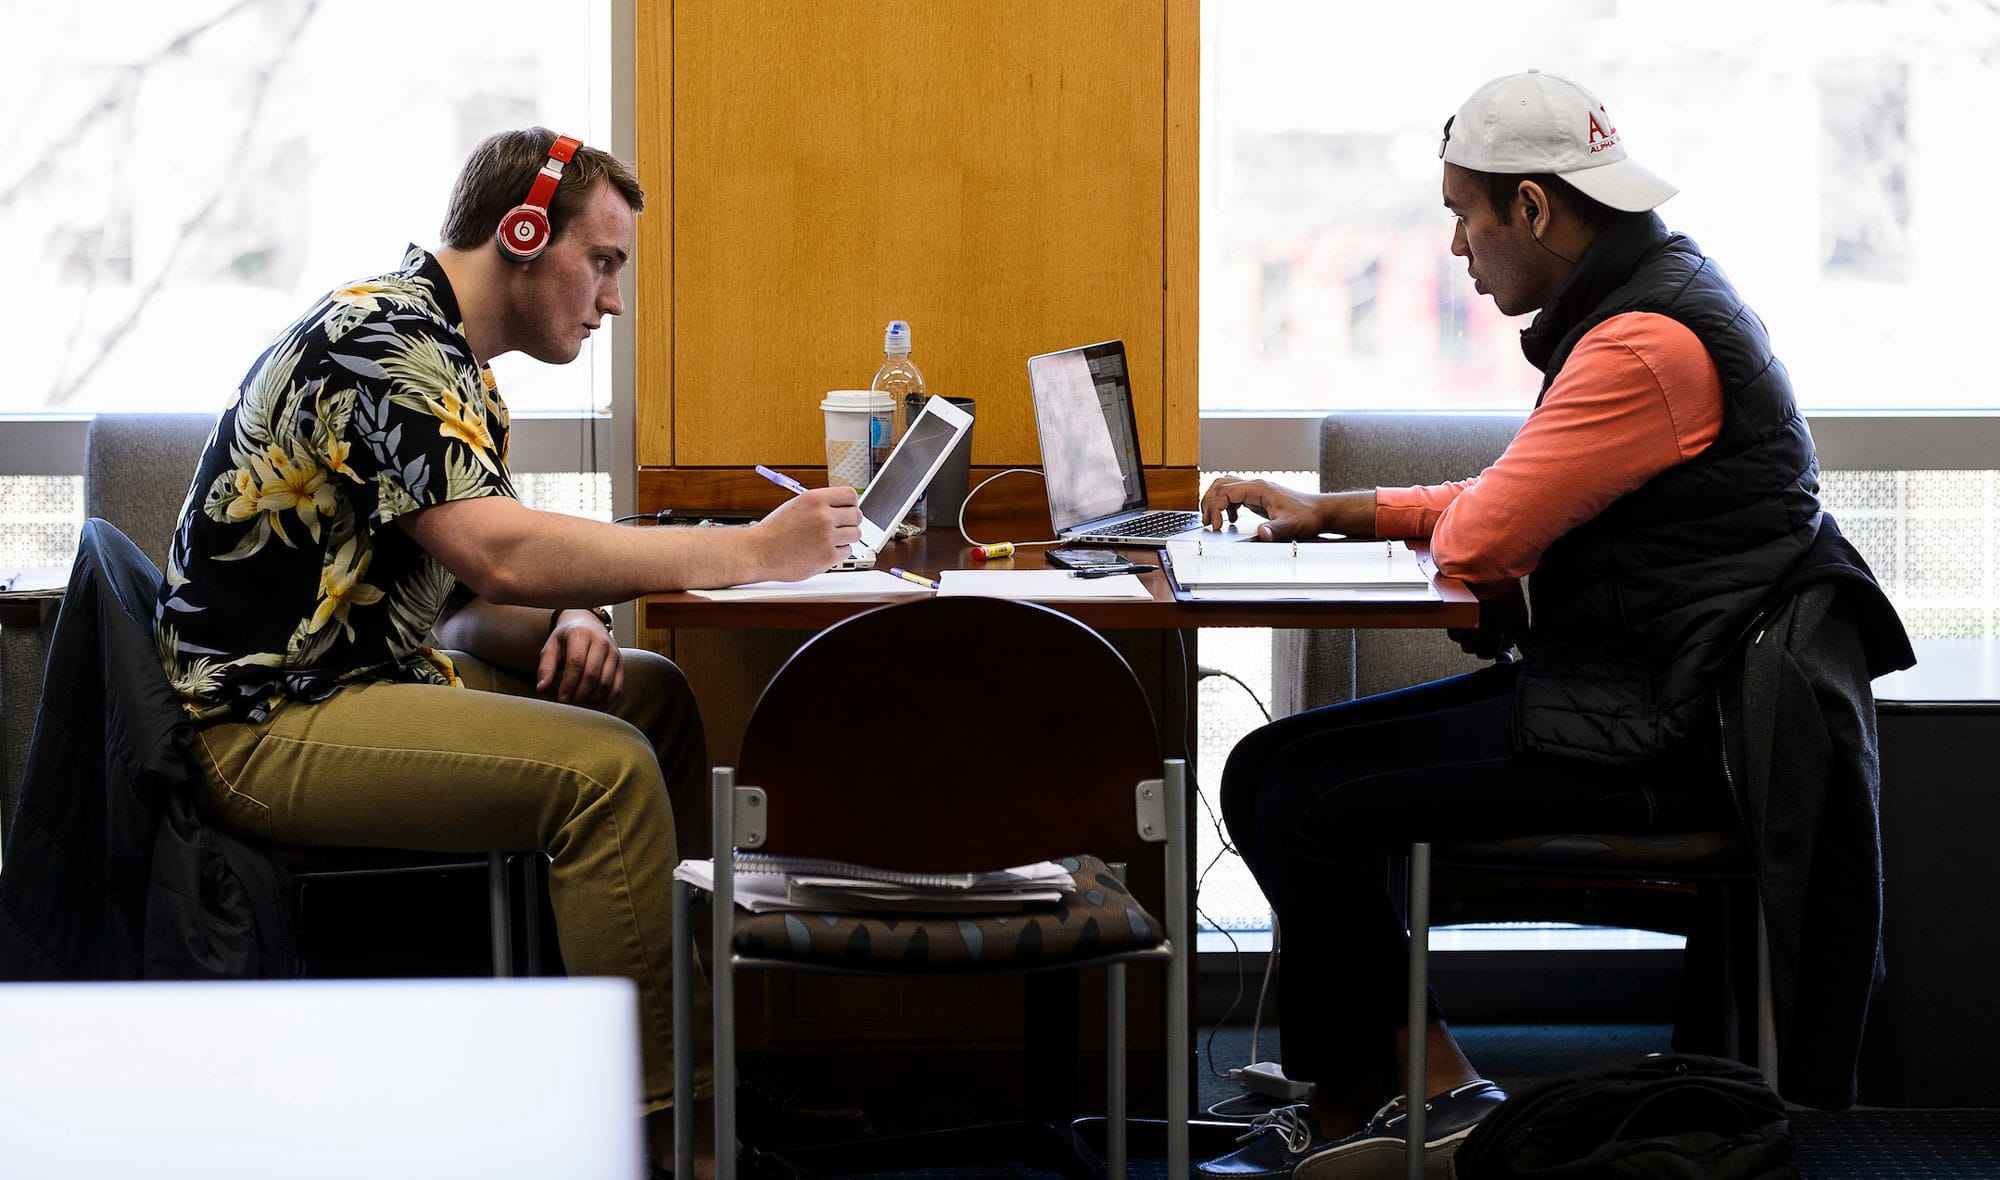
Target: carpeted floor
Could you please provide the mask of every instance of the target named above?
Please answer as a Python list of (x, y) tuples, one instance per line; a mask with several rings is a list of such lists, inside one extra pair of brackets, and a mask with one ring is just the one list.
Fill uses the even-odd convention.
[[(1792, 1116), (1796, 1163), (1804, 1180), (2000, 1180), (2000, 1110), (1901, 1110), (1858, 1108), (1836, 1113), (1796, 1109)], [(1488, 1076), (1511, 1090), (1602, 1059), (1666, 1050), (1669, 1028), (1647, 1025), (1501, 1026), (1460, 1026), (1456, 1031), (1471, 1060)], [(1244, 1092), (1226, 1077), (1228, 1067), (1248, 1064), (1251, 1034), (1246, 1026), (1202, 1034), (1197, 1093), (1202, 1111)], [(838, 1175), (893, 1177), (897, 1180), (1059, 1180), (1057, 1173), (1019, 1166), (983, 1165), (918, 1170), (845, 1172)], [(1257, 1058), (1281, 1060), (1281, 1047), (1274, 1030), (1265, 1029), (1257, 1039)], [(1159, 1160), (1135, 1159), (1130, 1174), (1143, 1180), (1162, 1178), (1166, 1170)]]

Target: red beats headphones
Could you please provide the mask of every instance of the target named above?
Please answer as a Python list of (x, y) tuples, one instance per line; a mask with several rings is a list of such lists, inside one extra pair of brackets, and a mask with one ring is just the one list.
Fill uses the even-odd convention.
[(507, 212), (498, 223), (495, 236), (496, 245), (504, 258), (521, 263), (531, 262), (546, 248), (551, 236), (547, 208), (561, 178), (564, 165), (569, 162), (581, 142), (574, 138), (560, 135), (552, 145), (524, 201)]

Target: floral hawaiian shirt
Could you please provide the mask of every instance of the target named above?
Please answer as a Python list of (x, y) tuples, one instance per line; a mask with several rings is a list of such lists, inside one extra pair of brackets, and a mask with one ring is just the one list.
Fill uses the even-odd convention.
[(156, 637), (165, 669), (194, 719), (261, 719), (282, 699), (321, 701), (349, 682), (386, 680), (455, 683), (450, 663), (422, 645), (441, 613), (470, 595), (395, 522), (398, 517), (438, 503), (514, 493), (506, 468), (508, 414), (490, 375), (471, 353), (448, 277), (432, 255), (412, 245), (400, 270), (333, 291), (283, 333), (253, 366), (209, 441), (182, 510), (157, 608)]

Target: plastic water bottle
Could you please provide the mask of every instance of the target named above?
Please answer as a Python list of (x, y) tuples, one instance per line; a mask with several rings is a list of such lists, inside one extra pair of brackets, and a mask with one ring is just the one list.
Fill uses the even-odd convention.
[[(902, 320), (891, 320), (884, 334), (884, 360), (873, 379), (870, 390), (890, 393), (897, 407), (895, 413), (897, 442), (907, 432), (912, 422), (922, 413), (926, 396), (924, 378), (911, 357), (911, 333), (909, 324)], [(926, 499), (921, 495), (900, 527), (903, 532), (913, 534), (927, 528)]]

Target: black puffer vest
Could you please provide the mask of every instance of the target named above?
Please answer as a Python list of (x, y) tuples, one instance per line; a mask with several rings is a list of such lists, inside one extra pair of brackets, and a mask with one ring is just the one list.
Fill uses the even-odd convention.
[(1519, 749), (1629, 766), (1673, 754), (1712, 725), (1709, 690), (1737, 638), (1811, 544), (1820, 518), (1815, 452), (1783, 365), (1774, 357), (1764, 327), (1711, 260), (1651, 214), (1618, 223), (1597, 235), (1564, 285), (1523, 336), (1524, 353), (1545, 372), (1544, 395), (1582, 335), (1610, 316), (1634, 311), (1664, 314), (1689, 328), (1706, 348), (1720, 372), (1724, 403), (1719, 437), (1699, 456), (1660, 474), (1549, 546), (1531, 579), (1532, 641), (1518, 682), (1515, 721)]

